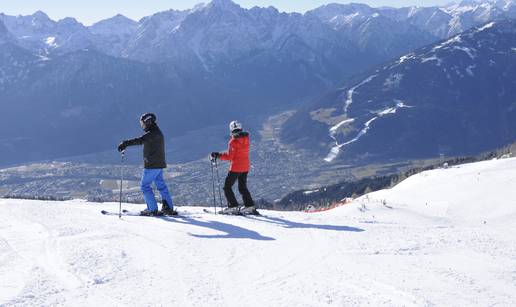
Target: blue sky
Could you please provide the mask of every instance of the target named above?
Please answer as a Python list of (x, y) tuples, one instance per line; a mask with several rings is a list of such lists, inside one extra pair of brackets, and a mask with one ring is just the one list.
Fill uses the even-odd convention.
[[(160, 11), (171, 9), (185, 9), (193, 7), (197, 3), (210, 1), (196, 0), (78, 0), (0, 0), (0, 11), (9, 15), (28, 15), (38, 10), (42, 10), (54, 19), (60, 19), (66, 17), (74, 17), (85, 24), (89, 25), (95, 22), (115, 15), (119, 13), (136, 20)], [(264, 0), (260, 1), (254, 0), (233, 0), (237, 3), (244, 7), (263, 6), (274, 6), (282, 11), (293, 12), (304, 12), (322, 5), (333, 2), (344, 3), (355, 2), (368, 4), (372, 6), (393, 6), (397, 7), (414, 5), (421, 6), (443, 5), (453, 0), (356, 0), (352, 1), (334, 0)]]

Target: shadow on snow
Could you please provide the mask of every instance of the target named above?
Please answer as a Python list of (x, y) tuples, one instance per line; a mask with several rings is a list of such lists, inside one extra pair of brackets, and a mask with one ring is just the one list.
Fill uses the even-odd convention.
[[(264, 236), (255, 231), (238, 226), (217, 221), (204, 221), (185, 216), (181, 216), (181, 218), (165, 218), (165, 220), (182, 224), (187, 224), (212, 229), (223, 233), (225, 234), (209, 235), (202, 235), (189, 233), (190, 235), (199, 238), (240, 238), (265, 241), (275, 240), (275, 238)], [(362, 232), (366, 230), (360, 228), (342, 225), (326, 225), (314, 224), (295, 222), (282, 218), (266, 216), (248, 216), (247, 218), (269, 223), (288, 229), (316, 229), (334, 231), (357, 232)]]
[(165, 220), (182, 224), (187, 224), (211, 229), (225, 233), (226, 234), (212, 235), (204, 235), (194, 234), (190, 233), (191, 236), (199, 238), (215, 238), (213, 239), (222, 238), (237, 238), (257, 240), (266, 241), (271, 241), (276, 239), (274, 238), (263, 236), (259, 233), (248, 229), (230, 224), (220, 222), (216, 221), (202, 221), (190, 217), (182, 216), (179, 218), (162, 218)]
[(305, 229), (309, 228), (316, 229), (337, 231), (358, 232), (362, 232), (366, 230), (360, 228), (348, 226), (338, 225), (324, 225), (303, 223), (295, 222), (287, 220), (283, 218), (274, 217), (266, 216), (248, 216), (250, 218), (261, 221), (266, 222), (280, 226), (284, 228), (292, 228)]

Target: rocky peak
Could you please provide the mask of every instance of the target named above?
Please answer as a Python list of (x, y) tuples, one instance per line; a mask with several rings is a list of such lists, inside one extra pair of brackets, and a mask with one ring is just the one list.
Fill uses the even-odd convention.
[(208, 15), (226, 16), (233, 15), (241, 15), (245, 10), (233, 1), (229, 0), (213, 0), (203, 8), (201, 11)]
[(0, 44), (3, 44), (9, 41), (13, 41), (14, 40), (12, 36), (3, 22), (0, 19)]

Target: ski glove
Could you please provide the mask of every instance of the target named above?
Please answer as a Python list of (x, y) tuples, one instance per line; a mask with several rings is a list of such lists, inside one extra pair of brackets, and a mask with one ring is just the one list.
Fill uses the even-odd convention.
[(127, 141), (124, 141), (120, 143), (118, 147), (118, 151), (121, 152), (125, 150), (128, 146)]
[(212, 159), (217, 159), (219, 158), (221, 154), (218, 152), (212, 152), (211, 155), (210, 155)]

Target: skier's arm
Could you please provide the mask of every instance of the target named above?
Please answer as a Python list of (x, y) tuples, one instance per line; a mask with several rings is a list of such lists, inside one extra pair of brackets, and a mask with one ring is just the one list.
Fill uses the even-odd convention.
[(235, 153), (234, 142), (233, 138), (229, 143), (229, 147), (227, 152), (224, 152), (220, 154), (219, 158), (222, 160), (230, 161), (233, 160)]
[(144, 142), (144, 138), (146, 134), (143, 135), (143, 136), (132, 139), (126, 140), (124, 142), (127, 146), (131, 146), (142, 145)]
[(119, 151), (123, 151), (126, 148), (130, 146), (142, 145), (148, 137), (149, 136), (149, 132), (146, 132), (145, 134), (139, 137), (133, 139), (125, 140), (119, 145)]

